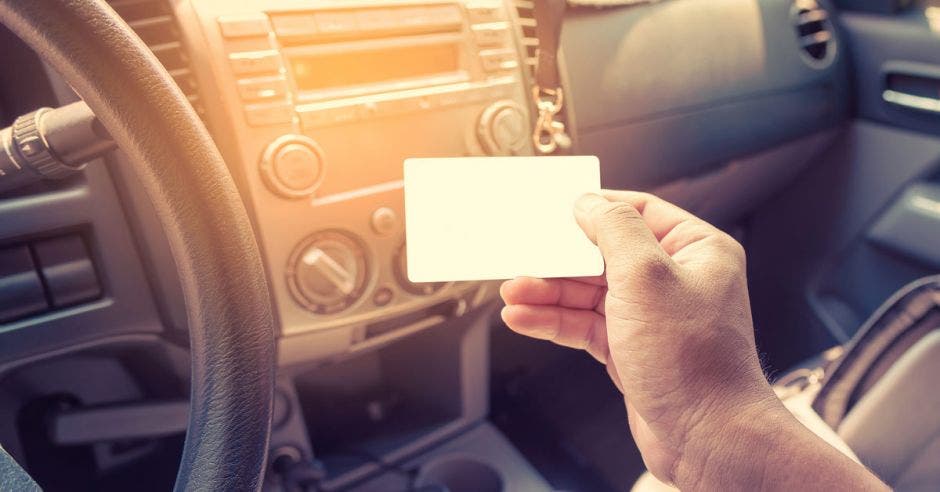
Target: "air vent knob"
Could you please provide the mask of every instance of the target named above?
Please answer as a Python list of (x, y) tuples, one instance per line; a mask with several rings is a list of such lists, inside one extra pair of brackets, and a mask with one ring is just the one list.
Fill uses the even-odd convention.
[(287, 274), (289, 287), (296, 300), (306, 308), (318, 314), (333, 314), (349, 307), (362, 297), (367, 283), (368, 267), (365, 248), (357, 238), (345, 232), (331, 230), (317, 233), (298, 246), (291, 257)]

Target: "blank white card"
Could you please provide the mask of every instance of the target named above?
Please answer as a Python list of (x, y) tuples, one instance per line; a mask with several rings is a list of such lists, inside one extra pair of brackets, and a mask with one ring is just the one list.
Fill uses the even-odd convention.
[(565, 157), (488, 157), (407, 159), (404, 164), (404, 181), (408, 277), (412, 282), (435, 282), (506, 279), (524, 276), (543, 278), (593, 276), (603, 274), (604, 262), (598, 248), (586, 237), (574, 218), (573, 205), (582, 194), (600, 191), (599, 160), (592, 156)]

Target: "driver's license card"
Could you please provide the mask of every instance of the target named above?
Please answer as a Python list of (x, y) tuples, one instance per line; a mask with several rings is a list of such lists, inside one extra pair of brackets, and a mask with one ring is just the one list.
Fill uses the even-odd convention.
[(573, 211), (574, 202), (583, 194), (600, 190), (599, 160), (592, 156), (565, 156), (561, 157), (505, 157), (417, 158), (404, 161), (404, 185), (408, 278), (413, 282), (437, 282), (506, 279), (524, 276), (544, 278), (594, 276), (603, 274), (604, 262), (598, 248), (587, 238), (576, 222)]

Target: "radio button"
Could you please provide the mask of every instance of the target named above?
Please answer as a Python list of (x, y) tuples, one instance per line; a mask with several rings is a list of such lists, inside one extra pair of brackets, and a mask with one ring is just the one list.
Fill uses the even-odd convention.
[(499, 3), (489, 2), (475, 2), (467, 4), (466, 8), (470, 18), (470, 22), (475, 23), (493, 22), (503, 20), (503, 16)]
[(287, 92), (287, 84), (285, 76), (278, 76), (270, 77), (262, 77), (238, 80), (238, 88), (240, 96), (245, 100), (259, 100), (277, 97), (283, 97)]
[(512, 155), (523, 149), (526, 144), (528, 136), (527, 116), (524, 110), (518, 103), (508, 100), (503, 100), (494, 103), (485, 109), (481, 115), (478, 124), (478, 137), (483, 148), (489, 155)]
[(515, 53), (511, 50), (488, 50), (480, 53), (481, 60), (485, 71), (492, 72), (504, 70), (509, 70), (517, 68), (518, 64), (515, 59)]
[(311, 13), (299, 14), (279, 15), (273, 16), (271, 20), (275, 33), (280, 37), (300, 37), (315, 36), (318, 32), (317, 24), (315, 14)]
[(390, 9), (370, 9), (366, 10), (355, 12), (358, 28), (362, 31), (376, 31), (387, 30), (396, 28), (399, 24), (394, 14), (394, 11)]
[(388, 207), (380, 207), (373, 212), (370, 220), (373, 231), (378, 235), (383, 236), (388, 235), (395, 231), (398, 227), (399, 222), (397, 213), (392, 209)]
[(315, 13), (315, 18), (317, 27), (320, 33), (326, 34), (349, 33), (355, 32), (358, 28), (357, 19), (355, 12), (329, 11), (324, 12), (319, 12)]
[(269, 30), (268, 17), (262, 14), (252, 15), (226, 16), (218, 18), (218, 23), (223, 36), (231, 38), (238, 37), (267, 36)]
[(344, 124), (353, 123), (359, 120), (359, 107), (355, 105), (350, 105), (348, 106), (342, 106), (330, 109), (327, 113), (330, 123), (335, 124)]
[(400, 27), (419, 27), (437, 24), (432, 9), (421, 7), (414, 7), (412, 8), (404, 8), (398, 10), (398, 22)]
[(274, 157), (274, 172), (279, 181), (291, 190), (300, 191), (305, 190), (316, 184), (321, 173), (321, 165), (319, 156), (307, 146), (295, 143), (286, 145), (279, 150)]
[(233, 72), (237, 75), (278, 72), (280, 69), (280, 62), (278, 52), (273, 50), (266, 51), (244, 52), (230, 53), (229, 59)]
[(300, 198), (314, 193), (322, 181), (324, 173), (324, 161), (322, 151), (317, 143), (308, 137), (300, 135), (285, 135), (272, 142), (265, 151), (260, 167), (261, 174), (267, 186), (275, 193), (288, 198)]
[(293, 107), (285, 101), (280, 103), (260, 105), (251, 105), (245, 107), (245, 114), (248, 124), (254, 126), (262, 126), (280, 124), (287, 124), (292, 122), (293, 114)]
[(442, 107), (459, 106), (469, 101), (465, 91), (450, 91), (448, 92), (444, 92), (435, 96), (437, 105)]
[(329, 125), (331, 121), (328, 111), (321, 109), (316, 109), (314, 110), (299, 110), (298, 113), (300, 118), (301, 124), (304, 129), (312, 129)]
[(504, 45), (508, 35), (508, 25), (503, 22), (498, 23), (484, 24), (472, 26), (474, 40), (478, 46), (489, 46)]
[(442, 25), (448, 25), (463, 24), (463, 17), (459, 8), (455, 5), (445, 5), (443, 6), (429, 7), (431, 21), (435, 24)]

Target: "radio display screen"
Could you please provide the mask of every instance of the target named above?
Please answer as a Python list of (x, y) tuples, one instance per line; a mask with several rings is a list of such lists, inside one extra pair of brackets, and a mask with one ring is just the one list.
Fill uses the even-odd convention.
[(428, 45), (387, 48), (377, 51), (370, 51), (290, 56), (290, 62), (293, 76), (298, 89), (302, 91), (307, 91), (386, 82), (435, 75), (453, 73), (459, 70), (459, 47), (455, 44)]

